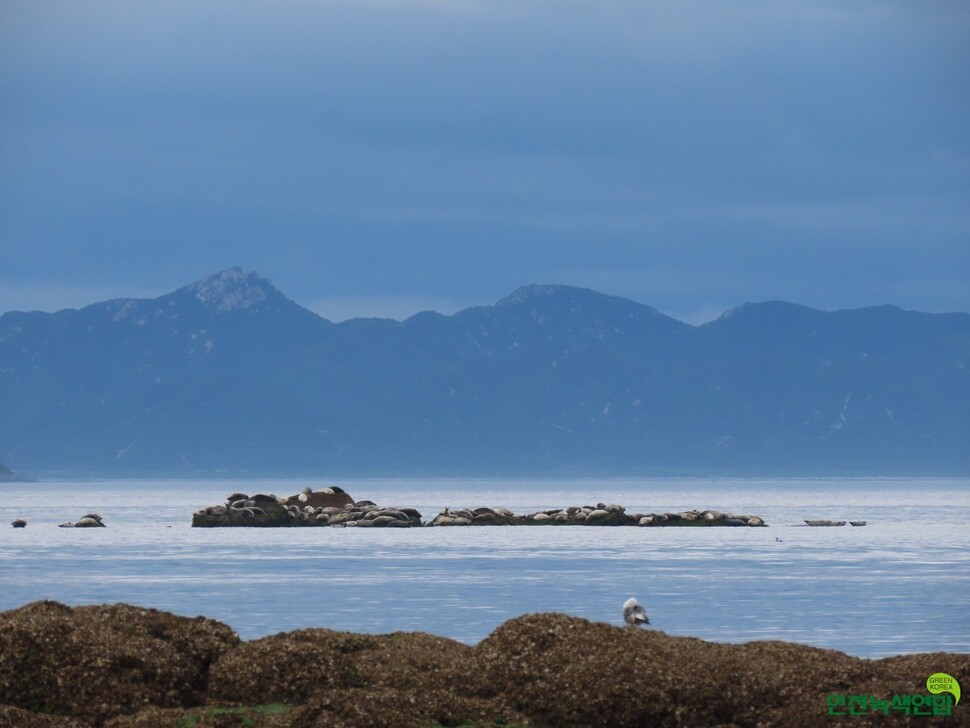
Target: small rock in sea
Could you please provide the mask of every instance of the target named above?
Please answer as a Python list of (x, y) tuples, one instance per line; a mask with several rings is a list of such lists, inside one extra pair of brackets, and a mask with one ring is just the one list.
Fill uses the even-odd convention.
[(15, 528), (22, 528), (26, 527), (27, 523), (24, 519), (17, 519), (12, 521), (11, 525)]

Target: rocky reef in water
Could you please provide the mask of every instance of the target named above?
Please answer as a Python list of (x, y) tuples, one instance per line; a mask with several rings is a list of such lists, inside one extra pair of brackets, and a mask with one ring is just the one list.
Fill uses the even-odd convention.
[[(716, 726), (816, 726), (828, 722), (830, 695), (877, 696), (925, 694), (928, 675), (945, 671), (963, 685), (970, 685), (970, 655), (945, 653), (907, 655), (876, 660), (856, 658), (837, 651), (777, 641), (722, 644), (630, 627), (620, 627), (556, 613), (532, 614), (507, 621), (475, 647), (425, 633), (361, 634), (309, 628), (242, 642), (229, 626), (203, 617), (189, 618), (123, 604), (75, 607), (45, 600), (0, 613), (0, 725), (46, 728), (197, 726), (298, 726), (372, 728), (423, 726)], [(967, 707), (959, 703), (950, 714), (912, 718), (921, 726), (965, 724)], [(855, 726), (886, 724), (883, 714), (842, 718)]]
[(306, 486), (300, 494), (287, 497), (265, 494), (247, 495), (239, 492), (229, 495), (224, 504), (204, 507), (194, 512), (192, 525), (198, 527), (224, 527), (229, 526), (252, 527), (311, 526), (368, 527), (539, 525), (637, 526), (644, 527), (675, 526), (698, 526), (761, 527), (767, 525), (761, 517), (753, 515), (739, 515), (711, 510), (657, 513), (628, 513), (623, 505), (600, 503), (595, 505), (572, 506), (519, 515), (504, 507), (486, 507), (451, 509), (447, 508), (425, 523), (420, 512), (411, 507), (382, 507), (369, 500), (354, 501), (341, 487), (333, 486), (315, 491)]
[(193, 527), (224, 527), (228, 526), (259, 527), (314, 526), (405, 527), (422, 525), (421, 514), (413, 508), (383, 508), (368, 500), (355, 501), (340, 487), (332, 486), (314, 491), (307, 486), (300, 494), (287, 497), (263, 494), (247, 495), (239, 492), (229, 495), (225, 504), (201, 508), (194, 513), (192, 523)]
[(506, 508), (445, 509), (425, 525), (432, 526), (542, 525), (631, 526), (649, 527), (672, 526), (738, 526), (761, 527), (767, 525), (761, 517), (750, 515), (739, 515), (711, 510), (657, 513), (628, 513), (623, 505), (599, 503), (595, 505), (572, 506), (541, 511), (525, 514), (516, 514)]

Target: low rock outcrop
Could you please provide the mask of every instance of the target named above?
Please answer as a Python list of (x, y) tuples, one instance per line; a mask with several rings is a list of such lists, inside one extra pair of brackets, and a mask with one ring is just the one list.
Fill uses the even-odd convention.
[(384, 508), (365, 500), (356, 502), (342, 489), (336, 486), (314, 491), (308, 487), (299, 494), (287, 497), (261, 494), (251, 496), (241, 493), (230, 494), (225, 504), (201, 508), (193, 514), (192, 525), (198, 527), (222, 527), (226, 526), (275, 527), (283, 526), (310, 527), (334, 526), (347, 527), (408, 527), (421, 524), (421, 514), (413, 508)]
[(175, 707), (201, 704), (207, 695), (210, 665), (224, 652), (238, 645), (239, 639), (228, 626), (202, 617), (191, 619), (156, 610), (124, 605), (70, 607), (46, 600), (0, 614), (0, 703), (40, 715), (51, 714), (75, 718), (90, 724), (100, 724), (109, 717), (139, 710), (147, 706)]
[(595, 505), (573, 506), (517, 515), (505, 507), (445, 508), (427, 523), (423, 523), (421, 513), (411, 507), (381, 507), (369, 500), (355, 501), (337, 485), (315, 491), (306, 486), (300, 494), (287, 497), (272, 495), (235, 493), (229, 496), (224, 504), (201, 508), (193, 514), (192, 526), (201, 527), (243, 526), (248, 527), (310, 526), (351, 527), (470, 526), (526, 525), (651, 526), (743, 526), (758, 527), (767, 525), (762, 518), (752, 515), (737, 515), (713, 510), (657, 513), (628, 513), (623, 505), (600, 503)]
[[(0, 614), (0, 725), (132, 728), (181, 725), (222, 726), (234, 725), (399, 728), (440, 725), (631, 726), (817, 726), (849, 711), (831, 697), (862, 696), (887, 702), (894, 696), (927, 696), (926, 678), (943, 671), (965, 686), (970, 683), (970, 655), (945, 653), (907, 655), (877, 660), (859, 659), (837, 651), (777, 641), (722, 644), (630, 627), (620, 627), (556, 613), (532, 614), (507, 621), (475, 647), (423, 633), (358, 634), (310, 628), (240, 643), (229, 627), (201, 617), (193, 619), (122, 605), (71, 608), (54, 602), (39, 602)], [(913, 724), (939, 726), (966, 724), (968, 706), (940, 700), (937, 713), (923, 711)], [(855, 726), (884, 725), (888, 717), (869, 711), (846, 718)], [(909, 714), (890, 710), (889, 717), (906, 723)]]
[(667, 526), (742, 526), (759, 527), (767, 525), (761, 517), (750, 515), (737, 515), (713, 510), (657, 513), (628, 513), (623, 505), (599, 503), (595, 505), (573, 506), (518, 515), (506, 508), (490, 508), (486, 507), (454, 509), (445, 508), (425, 525), (432, 526), (545, 525), (628, 526), (654, 527)]

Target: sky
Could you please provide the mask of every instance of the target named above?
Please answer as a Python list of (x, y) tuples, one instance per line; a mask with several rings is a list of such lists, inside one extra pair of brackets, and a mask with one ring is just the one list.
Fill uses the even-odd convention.
[(885, 304), (932, 312), (970, 311), (970, 4), (961, 0), (681, 0), (677, 2), (597, 0), (145, 0), (5, 0), (0, 5), (0, 310), (56, 310), (119, 297), (155, 297), (231, 266), (258, 271), (295, 301), (335, 321), (357, 316), (404, 317), (429, 308), (445, 313), (494, 302), (521, 285), (561, 283), (634, 299), (694, 324), (748, 301), (785, 300), (827, 310)]

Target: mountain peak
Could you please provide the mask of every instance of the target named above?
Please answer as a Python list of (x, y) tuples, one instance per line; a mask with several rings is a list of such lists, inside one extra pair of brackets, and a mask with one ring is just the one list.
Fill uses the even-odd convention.
[(247, 272), (239, 267), (232, 267), (189, 285), (184, 290), (192, 295), (203, 304), (222, 312), (234, 311), (249, 308), (267, 300), (275, 290), (269, 282), (254, 272)]
[(732, 308), (722, 313), (719, 319), (729, 319), (743, 316), (762, 315), (813, 315), (824, 313), (803, 305), (777, 300), (756, 302), (748, 302)]
[(548, 299), (565, 295), (569, 295), (574, 298), (578, 295), (584, 296), (599, 296), (606, 297), (590, 290), (564, 285), (551, 285), (529, 284), (518, 288), (507, 296), (499, 300), (495, 305), (499, 307), (509, 307), (540, 299)]

